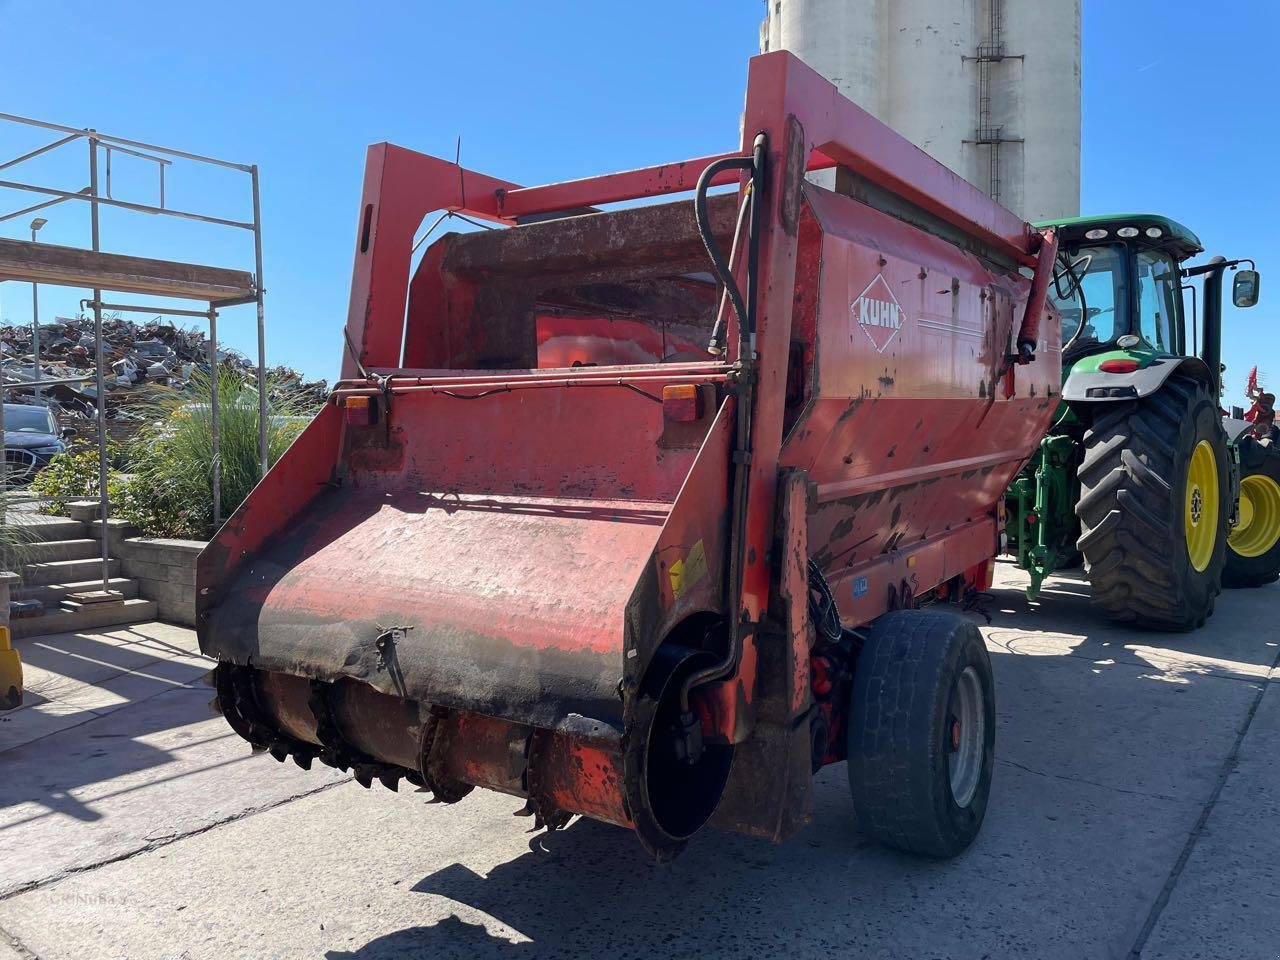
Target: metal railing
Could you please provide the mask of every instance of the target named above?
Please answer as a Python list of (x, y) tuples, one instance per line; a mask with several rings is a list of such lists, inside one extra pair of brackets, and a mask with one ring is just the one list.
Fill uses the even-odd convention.
[[(89, 203), (89, 251), (101, 253), (100, 207), (104, 206), (249, 231), (253, 237), (254, 266), (252, 288), (242, 299), (217, 301), (218, 308), (245, 303), (256, 303), (257, 338), (258, 446), (260, 477), (268, 469), (267, 406), (262, 238), (258, 166), (224, 160), (103, 133), (91, 128), (77, 128), (0, 112), (0, 123), (40, 128), (61, 134), (56, 140), (0, 163), (2, 172), (80, 141), (87, 143), (88, 185), (75, 191), (29, 182), (0, 178), (0, 188), (44, 195), (49, 198), (0, 215), (0, 223), (69, 202)], [(82, 310), (92, 308), (94, 325), (96, 403), (100, 513), (102, 521), (102, 590), (107, 593), (110, 578), (107, 479), (106, 381), (104, 367), (103, 310), (205, 318), (209, 322), (210, 406), (211, 419), (213, 515), (215, 527), (221, 524), (221, 475), (218, 380), (217, 309), (213, 300), (206, 300), (206, 310), (188, 310), (150, 305), (105, 303), (102, 292), (112, 288), (86, 283), (93, 296), (81, 301)], [(253, 219), (240, 220), (170, 207), (165, 202), (166, 171), (177, 160), (241, 172), (249, 177)], [(112, 195), (111, 158), (117, 152), (155, 163), (159, 173), (159, 205), (130, 202)], [(0, 499), (8, 492), (8, 465), (5, 451), (3, 402), (10, 388), (0, 372)], [(36, 387), (62, 381), (45, 380), (40, 366), (39, 317), (33, 317), (33, 362), (36, 368)], [(11, 271), (3, 279), (37, 284), (37, 278), (18, 276)], [(99, 155), (105, 156), (105, 183), (100, 180)], [(182, 299), (203, 299), (183, 294)]]

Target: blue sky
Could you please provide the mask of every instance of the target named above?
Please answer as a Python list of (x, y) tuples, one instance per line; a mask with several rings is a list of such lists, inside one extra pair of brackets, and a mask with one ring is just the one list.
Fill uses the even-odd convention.
[[(338, 367), (365, 145), (382, 139), (448, 157), (460, 135), (464, 164), (522, 183), (548, 182), (717, 152), (735, 144), (748, 57), (755, 53), (763, 4), (752, 0), (704, 0), (684, 5), (500, 0), (355, 3), (226, 0), (217, 4), (0, 0), (0, 110), (80, 126), (261, 166), (269, 362), (293, 365), (311, 376), (333, 377)], [(1150, 210), (1179, 218), (1197, 231), (1211, 253), (1254, 257), (1263, 271), (1263, 302), (1251, 311), (1227, 311), (1228, 397), (1238, 395), (1249, 365), (1258, 362), (1273, 387), (1280, 386), (1280, 274), (1275, 225), (1280, 218), (1280, 194), (1275, 181), (1280, 95), (1271, 43), (1280, 28), (1280, 14), (1271, 3), (1241, 2), (1217, 18), (1187, 0), (1121, 3), (1084, 0), (1083, 212)], [(114, 211), (103, 217), (106, 249), (161, 256), (170, 248), (195, 261), (251, 264), (247, 237)], [(175, 168), (167, 184), (168, 204), (237, 217), (248, 213), (243, 181)], [(76, 244), (88, 238), (83, 204), (54, 207), (41, 239)], [(154, 174), (140, 161), (119, 160), (114, 171), (119, 197), (154, 200)], [(27, 177), (78, 190), (84, 164), (81, 151), (26, 170)], [(219, 332), (233, 347), (254, 349), (253, 310), (245, 306), (225, 313)], [(0, 285), (0, 315), (8, 322), (30, 321), (29, 287)], [(74, 312), (81, 293), (42, 287), (42, 316)], [(44, 142), (39, 134), (17, 138), (0, 124), (0, 152), (9, 157)], [(26, 217), (0, 224), (0, 236), (24, 236)], [(6, 212), (28, 198), (0, 191)]]

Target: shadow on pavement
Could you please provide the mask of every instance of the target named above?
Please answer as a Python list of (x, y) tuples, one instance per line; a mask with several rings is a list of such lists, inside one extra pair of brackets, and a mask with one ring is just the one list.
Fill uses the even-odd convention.
[[(327, 951), (326, 960), (377, 960), (412, 957), (533, 957), (634, 956), (637, 944), (649, 944), (644, 956), (663, 957), (745, 954), (762, 940), (771, 942), (771, 954), (777, 955), (773, 934), (790, 938), (786, 926), (860, 921), (826, 915), (825, 884), (839, 884), (855, 852), (865, 852), (859, 868), (921, 871), (932, 874), (941, 867), (875, 848), (859, 837), (846, 818), (842, 827), (832, 824), (818, 836), (812, 828), (784, 847), (720, 833), (707, 833), (674, 863), (662, 867), (648, 859), (631, 835), (619, 829), (581, 818), (560, 832), (534, 837), (529, 852), (495, 868), (486, 878), (457, 863), (426, 876), (412, 888), (414, 892), (444, 898), (456, 905), (455, 913), (430, 926), (416, 926), (376, 938), (355, 951)], [(783, 926), (767, 918), (786, 916)]]
[[(412, 887), (433, 920), (381, 935), (354, 949), (328, 951), (327, 960), (387, 960), (412, 957), (664, 957), (861, 955), (876, 956), (1038, 957), (1127, 956), (1206, 803), (1214, 793), (1243, 717), (1247, 716), (1276, 650), (1259, 637), (1145, 633), (1111, 625), (1088, 605), (1087, 587), (1067, 574), (1046, 591), (1043, 617), (1024, 599), (1020, 584), (1001, 583), (988, 606), (994, 622), (987, 629), (997, 678), (998, 766), (986, 826), (972, 849), (948, 864), (917, 859), (869, 844), (857, 832), (841, 764), (818, 775), (813, 824), (782, 846), (706, 831), (670, 866), (652, 864), (625, 832), (587, 820), (531, 841), (527, 852), (482, 873), (459, 862), (427, 874)], [(1223, 627), (1271, 605), (1256, 591), (1235, 601)]]
[[(17, 642), (23, 662), (29, 669), (43, 671), (66, 680), (100, 686), (124, 673), (140, 671), (146, 674), (148, 666), (174, 660), (190, 660), (199, 655), (170, 642), (124, 627), (110, 628), (106, 636), (85, 632), (29, 637)], [(187, 672), (193, 678), (197, 678), (210, 669), (208, 665), (190, 664)]]
[[(174, 762), (174, 752), (148, 744), (145, 739), (161, 732), (208, 719), (207, 703), (212, 694), (204, 686), (175, 689), (102, 716), (91, 710), (81, 711), (84, 721), (0, 753), (0, 811), (30, 803), (87, 823), (102, 818), (90, 803), (77, 799), (76, 793), (94, 785), (123, 778)], [(42, 816), (38, 816), (0, 817), (0, 833)], [(164, 778), (156, 774), (137, 786), (115, 790), (103, 796), (112, 796), (164, 782)], [(183, 696), (187, 705), (175, 711), (172, 697)], [(19, 714), (11, 722), (22, 722)], [(235, 736), (228, 728), (225, 737)]]
[(993, 648), (1033, 656), (1068, 655), (1092, 659), (1105, 666), (1111, 661), (1150, 666), (1167, 672), (1170, 678), (1189, 675), (1211, 675), (1256, 681), (1262, 679), (1280, 656), (1280, 636), (1263, 637), (1261, 627), (1273, 621), (1280, 597), (1280, 587), (1271, 586), (1250, 590), (1224, 590), (1217, 599), (1215, 613), (1205, 628), (1178, 634), (1130, 628), (1110, 621), (1091, 604), (1089, 584), (1082, 569), (1060, 571), (1047, 581), (1039, 598), (1030, 601), (1025, 597), (1026, 576), (1008, 564), (1000, 564), (986, 612), (992, 617), (986, 639)]

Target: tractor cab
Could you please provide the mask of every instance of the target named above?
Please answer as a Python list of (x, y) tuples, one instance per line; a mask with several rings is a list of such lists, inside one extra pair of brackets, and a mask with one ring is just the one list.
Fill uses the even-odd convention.
[[(1198, 238), (1187, 227), (1166, 217), (1149, 214), (1089, 216), (1040, 225), (1058, 230), (1060, 256), (1049, 294), (1061, 313), (1066, 400), (1119, 400), (1145, 396), (1158, 389), (1170, 373), (1188, 364), (1197, 368), (1192, 374), (1217, 384), (1220, 372), (1221, 318), (1221, 280), (1224, 269), (1234, 269), (1233, 302), (1238, 307), (1252, 306), (1257, 301), (1258, 275), (1254, 269), (1236, 269), (1248, 260), (1227, 261), (1219, 257), (1193, 267), (1185, 264), (1204, 250)], [(1203, 275), (1203, 327), (1197, 329), (1197, 290), (1186, 281)]]
[(1179, 264), (1203, 251), (1197, 237), (1181, 224), (1161, 216), (1084, 217), (1052, 225), (1058, 229), (1060, 257), (1050, 294), (1062, 314), (1064, 359), (1077, 360), (1084, 356), (1128, 348), (1165, 356), (1185, 355), (1186, 339)]

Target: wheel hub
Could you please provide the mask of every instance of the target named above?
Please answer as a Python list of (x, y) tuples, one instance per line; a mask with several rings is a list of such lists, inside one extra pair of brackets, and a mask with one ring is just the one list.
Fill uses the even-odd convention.
[(1239, 507), (1239, 522), (1228, 538), (1228, 544), (1236, 554), (1249, 558), (1259, 557), (1269, 552), (1280, 539), (1280, 484), (1269, 477), (1261, 474), (1252, 474), (1241, 479)]
[(1197, 573), (1206, 570), (1213, 556), (1218, 530), (1219, 497), (1217, 456), (1212, 443), (1202, 439), (1194, 448), (1187, 470), (1184, 519), (1184, 528), (1188, 557)]
[(957, 806), (966, 807), (973, 801), (981, 777), (985, 751), (986, 729), (985, 699), (980, 679), (974, 667), (968, 666), (957, 677), (950, 694), (948, 771), (952, 795)]

